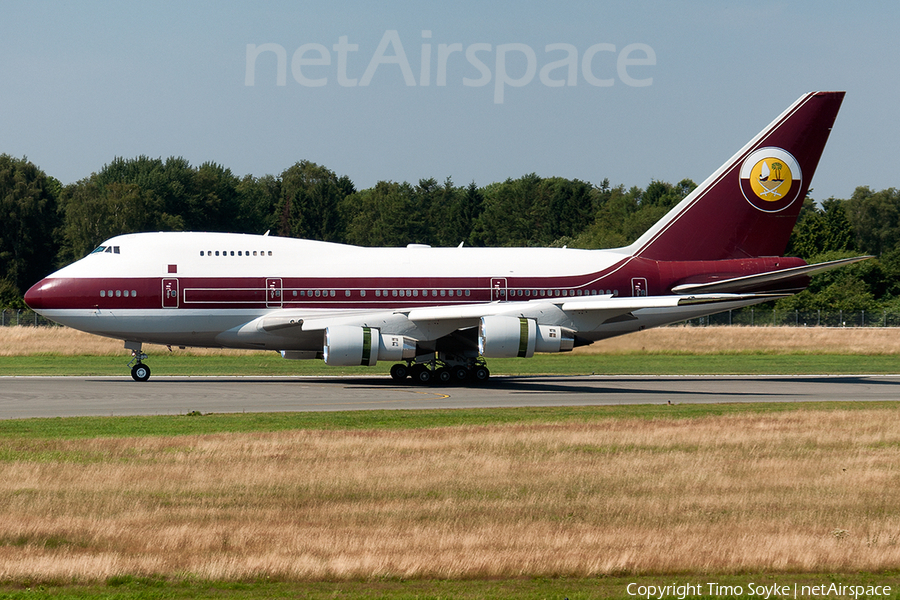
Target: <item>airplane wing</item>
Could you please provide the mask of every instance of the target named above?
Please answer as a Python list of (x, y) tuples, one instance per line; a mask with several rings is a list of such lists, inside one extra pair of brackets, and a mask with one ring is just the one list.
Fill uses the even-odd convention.
[[(677, 294), (688, 293), (707, 294), (721, 292), (738, 293), (762, 289), (778, 289), (771, 284), (785, 283), (792, 279), (811, 275), (846, 265), (866, 260), (873, 257), (869, 256), (855, 257), (796, 267), (752, 275), (701, 283), (677, 285), (671, 289)], [(796, 287), (806, 288), (805, 284)]]
[(681, 295), (632, 297), (618, 297), (607, 295), (544, 299), (525, 301), (513, 301), (427, 307), (349, 315), (338, 314), (302, 319), (297, 310), (278, 310), (256, 320), (256, 327), (268, 332), (278, 331), (281, 336), (290, 336), (293, 332), (297, 333), (322, 330), (335, 325), (347, 325), (353, 322), (366, 323), (393, 317), (418, 324), (437, 323), (450, 330), (459, 328), (475, 326), (482, 317), (499, 316), (533, 317), (541, 313), (591, 314), (593, 319), (602, 323), (627, 318), (633, 312), (641, 309), (678, 307), (752, 300), (763, 301), (779, 299), (790, 294), (747, 294), (720, 293)]

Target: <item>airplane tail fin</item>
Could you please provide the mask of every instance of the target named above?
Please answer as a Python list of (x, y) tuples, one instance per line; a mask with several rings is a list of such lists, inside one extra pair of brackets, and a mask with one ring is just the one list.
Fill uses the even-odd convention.
[(630, 254), (653, 260), (713, 260), (782, 255), (785, 250), (819, 160), (844, 96), (844, 92), (813, 92), (801, 97), (627, 249)]

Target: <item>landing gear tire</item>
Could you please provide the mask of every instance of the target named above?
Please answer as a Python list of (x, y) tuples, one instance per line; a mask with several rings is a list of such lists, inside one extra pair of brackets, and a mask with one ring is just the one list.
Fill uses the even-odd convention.
[(457, 382), (464, 382), (469, 378), (470, 374), (468, 369), (462, 365), (451, 367), (452, 379)]
[(450, 369), (445, 367), (443, 367), (436, 370), (433, 375), (435, 383), (447, 384), (451, 382), (453, 378), (453, 375)]
[(410, 370), (408, 366), (401, 363), (399, 363), (392, 366), (390, 370), (390, 375), (394, 381), (402, 381), (406, 379), (410, 374)]
[[(416, 383), (427, 384), (432, 381), (432, 372), (428, 368), (423, 365), (417, 365), (414, 369), (411, 376)], [(415, 368), (420, 367), (422, 368)]]
[(480, 383), (486, 382), (490, 378), (490, 373), (487, 367), (478, 365), (471, 370), (473, 380)]
[(133, 366), (131, 370), (131, 376), (135, 381), (144, 382), (150, 378), (151, 372), (150, 368), (146, 364), (141, 363)]

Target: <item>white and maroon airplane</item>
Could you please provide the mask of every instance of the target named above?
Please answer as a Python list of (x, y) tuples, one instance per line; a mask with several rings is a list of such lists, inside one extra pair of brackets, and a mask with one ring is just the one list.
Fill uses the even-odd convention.
[(25, 295), (26, 304), (39, 313), (61, 324), (98, 335), (121, 339), (134, 356), (133, 379), (144, 382), (150, 375), (141, 344), (274, 350), (288, 359), (324, 358), (326, 365), (374, 365), (378, 361), (394, 361), (391, 374), (397, 381), (410, 376), (418, 382), (488, 379), (484, 357), (530, 357), (536, 352), (562, 352), (597, 340), (770, 300), (805, 289), (811, 274), (863, 259), (859, 258), (809, 265), (799, 258), (781, 258), (843, 98), (843, 91), (805, 94), (630, 246), (606, 250), (510, 248), (435, 248), (413, 244), (403, 248), (368, 248), (299, 239), (224, 233), (135, 233), (109, 239), (86, 257), (37, 282)]

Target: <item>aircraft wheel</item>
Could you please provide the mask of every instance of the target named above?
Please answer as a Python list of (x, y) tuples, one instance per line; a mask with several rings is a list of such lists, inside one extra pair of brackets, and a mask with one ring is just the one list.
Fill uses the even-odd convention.
[(142, 364), (137, 364), (132, 367), (131, 374), (135, 381), (145, 382), (150, 378), (151, 372), (150, 368), (146, 365), (141, 363)]
[(414, 373), (413, 372), (412, 377), (417, 383), (426, 384), (431, 382), (433, 377), (431, 372), (428, 368), (423, 365), (422, 364), (420, 369), (416, 369)]
[(452, 379), (457, 382), (462, 382), (469, 378), (469, 371), (464, 365), (459, 365), (451, 368)]
[(452, 372), (447, 367), (443, 367), (438, 369), (434, 373), (434, 379), (436, 383), (447, 384), (451, 382), (453, 378)]
[(487, 367), (483, 366), (477, 366), (472, 369), (472, 376), (475, 381), (480, 382), (484, 382), (488, 380), (490, 376), (490, 373)]
[(410, 370), (408, 366), (401, 363), (399, 363), (392, 366), (390, 370), (390, 374), (393, 380), (397, 381), (401, 381), (407, 378)]

